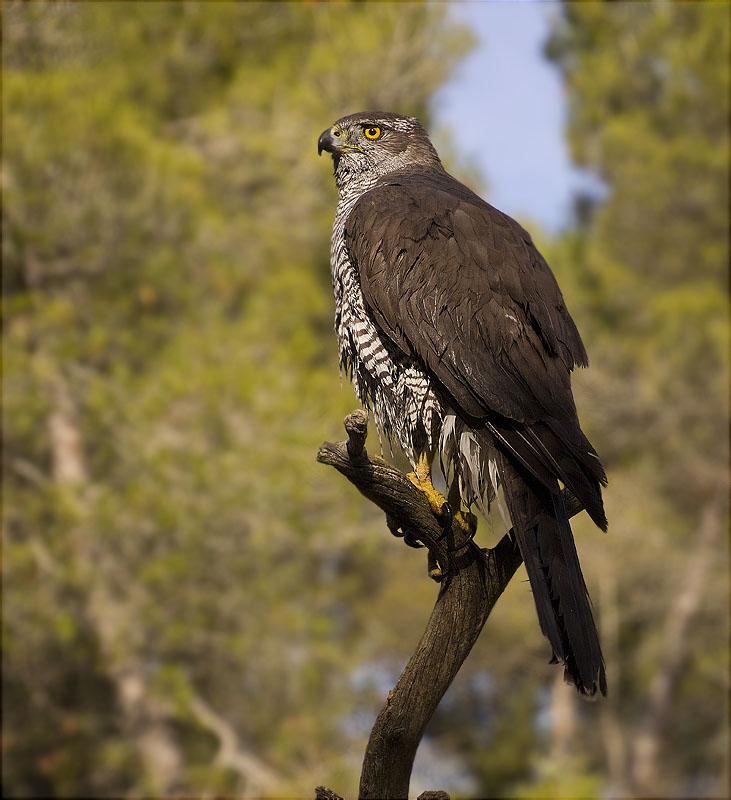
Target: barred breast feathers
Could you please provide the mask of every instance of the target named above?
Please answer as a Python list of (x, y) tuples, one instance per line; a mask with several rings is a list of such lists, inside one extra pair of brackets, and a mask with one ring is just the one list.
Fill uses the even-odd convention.
[(467, 426), (450, 410), (444, 408), (434, 392), (428, 377), (420, 367), (396, 352), (368, 314), (360, 287), (357, 270), (350, 260), (345, 243), (345, 226), (350, 212), (359, 198), (370, 187), (366, 186), (357, 191), (341, 195), (333, 227), (331, 254), (332, 279), (335, 298), (335, 329), (339, 346), (340, 369), (350, 376), (358, 399), (372, 412), (382, 446), (384, 439), (400, 447), (414, 467), (421, 450), (439, 448), (441, 469), (449, 486), (456, 479), (462, 497), (467, 505), (476, 505), (486, 516), (497, 489), (497, 473), (494, 455), (485, 451)]

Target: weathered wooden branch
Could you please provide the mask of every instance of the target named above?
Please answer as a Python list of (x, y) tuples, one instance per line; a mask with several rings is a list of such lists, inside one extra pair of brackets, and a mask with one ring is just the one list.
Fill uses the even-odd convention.
[[(474, 645), (494, 605), (522, 561), (510, 530), (493, 549), (483, 550), (469, 540), (455, 522), (445, 536), (425, 497), (402, 472), (378, 458), (370, 457), (364, 449), (367, 427), (366, 413), (358, 409), (344, 420), (349, 441), (322, 444), (317, 457), (319, 462), (333, 466), (406, 531), (411, 531), (429, 550), (446, 574), (422, 638), (375, 722), (365, 753), (359, 791), (359, 798), (407, 798), (411, 773), (416, 752), (425, 729), (444, 694)], [(572, 496), (566, 496), (568, 515), (577, 514), (581, 507)]]

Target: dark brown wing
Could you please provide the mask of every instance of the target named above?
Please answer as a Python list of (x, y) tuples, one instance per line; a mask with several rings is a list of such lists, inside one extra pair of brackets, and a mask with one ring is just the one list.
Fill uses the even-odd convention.
[(563, 419), (576, 417), (570, 385), (570, 369), (587, 363), (585, 350), (553, 275), (526, 232), (515, 221), (492, 207), (446, 173), (432, 171), (413, 174), (393, 174), (363, 196), (354, 207), (346, 226), (346, 244), (353, 263), (357, 266), (364, 298), (380, 328), (403, 351), (418, 358), (439, 381), (464, 414), (479, 420), (495, 413), (528, 425), (545, 418)]

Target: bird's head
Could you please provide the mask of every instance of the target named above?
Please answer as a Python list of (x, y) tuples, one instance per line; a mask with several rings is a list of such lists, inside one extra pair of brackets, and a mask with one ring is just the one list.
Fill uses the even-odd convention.
[(325, 151), (332, 153), (335, 170), (336, 183), (341, 189), (352, 181), (379, 177), (412, 165), (421, 165), (442, 168), (440, 160), (423, 127), (418, 119), (385, 112), (359, 112), (340, 119), (320, 135), (318, 142), (318, 153)]

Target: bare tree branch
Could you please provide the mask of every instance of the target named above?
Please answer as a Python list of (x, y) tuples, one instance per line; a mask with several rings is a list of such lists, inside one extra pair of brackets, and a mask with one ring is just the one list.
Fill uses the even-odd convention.
[[(425, 729), (444, 694), (474, 645), (493, 607), (522, 561), (510, 530), (493, 549), (483, 550), (468, 539), (456, 523), (444, 534), (423, 494), (398, 470), (381, 459), (369, 457), (364, 448), (367, 418), (364, 411), (355, 411), (344, 420), (349, 441), (322, 444), (317, 457), (319, 462), (333, 466), (406, 531), (410, 531), (427, 546), (446, 574), (434, 608), (421, 640), (377, 718), (364, 757), (359, 794), (359, 798), (407, 798), (414, 757)], [(568, 515), (577, 514), (581, 507), (571, 495), (565, 497)]]

